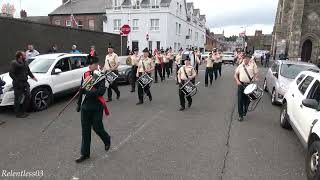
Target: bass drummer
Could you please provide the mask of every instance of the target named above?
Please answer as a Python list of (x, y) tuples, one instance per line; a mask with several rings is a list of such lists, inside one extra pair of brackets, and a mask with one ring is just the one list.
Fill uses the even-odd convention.
[(258, 80), (258, 70), (257, 66), (255, 62), (251, 60), (251, 56), (249, 55), (245, 55), (243, 60), (241, 64), (236, 68), (234, 77), (237, 85), (238, 87), (238, 93), (237, 91), (238, 99), (238, 105), (239, 121), (243, 121), (244, 117), (247, 113), (250, 102), (249, 97), (245, 94), (244, 93), (245, 88), (251, 83), (254, 81)]
[(178, 71), (179, 92), (180, 104), (180, 111), (184, 111), (185, 109), (185, 98), (187, 98), (188, 103), (188, 107), (190, 108), (192, 104), (192, 97), (190, 96), (186, 96), (181, 89), (181, 88), (184, 84), (190, 80), (194, 85), (195, 81), (195, 78), (197, 74), (197, 73), (193, 66), (191, 66), (189, 57), (188, 55), (184, 61), (185, 65), (182, 66)]
[[(136, 77), (139, 78), (146, 73), (151, 77), (151, 73), (154, 69), (154, 63), (150, 56), (148, 48), (145, 48), (143, 51), (143, 56), (139, 62), (138, 65), (137, 74), (136, 72)], [(143, 88), (139, 82), (138, 83), (138, 94), (139, 102), (135, 105), (140, 105), (144, 103), (143, 101), (144, 99), (144, 92), (146, 93), (149, 98), (150, 101), (152, 101), (152, 96), (150, 90), (150, 85), (147, 85)]]

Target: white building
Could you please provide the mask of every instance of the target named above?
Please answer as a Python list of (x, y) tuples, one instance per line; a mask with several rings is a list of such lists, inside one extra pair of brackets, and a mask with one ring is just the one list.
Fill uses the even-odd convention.
[(193, 47), (203, 49), (206, 39), (206, 33), (205, 29), (206, 25), (206, 20), (205, 15), (200, 15), (200, 9), (194, 9), (193, 3), (188, 3), (184, 0), (112, 0), (112, 4), (106, 7), (106, 14), (107, 18), (104, 22), (104, 32), (115, 33), (120, 33), (120, 27), (125, 24), (129, 24), (131, 27), (131, 32), (128, 37), (128, 42), (127, 46), (131, 49), (137, 47), (141, 50), (147, 47), (151, 50), (164, 48), (165, 49), (171, 47), (177, 52), (181, 47), (184, 49)]

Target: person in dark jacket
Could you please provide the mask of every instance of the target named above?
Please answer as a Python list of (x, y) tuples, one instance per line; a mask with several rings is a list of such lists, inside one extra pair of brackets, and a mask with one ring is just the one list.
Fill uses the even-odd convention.
[(32, 78), (35, 82), (38, 79), (32, 74), (26, 61), (26, 55), (23, 51), (18, 51), (16, 54), (16, 59), (11, 62), (9, 74), (13, 81), (12, 84), (13, 84), (14, 96), (15, 96), (14, 101), (16, 117), (19, 118), (25, 118), (29, 115), (26, 112), (28, 105), (29, 107), (30, 101), (30, 86), (28, 82), (28, 76)]
[(98, 57), (97, 50), (96, 52), (95, 46), (91, 46), (90, 49), (90, 53), (89, 53), (91, 57)]
[(48, 53), (57, 53), (58, 49), (57, 45), (55, 44), (53, 45), (52, 46), (48, 51)]

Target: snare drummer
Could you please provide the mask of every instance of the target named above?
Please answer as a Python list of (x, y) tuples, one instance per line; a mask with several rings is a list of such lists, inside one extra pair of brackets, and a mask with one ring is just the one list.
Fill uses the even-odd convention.
[(136, 80), (136, 76), (139, 60), (140, 59), (139, 52), (138, 48), (136, 48), (132, 51), (134, 51), (134, 53), (131, 57), (132, 72), (132, 76), (131, 85), (132, 88), (130, 92), (135, 92), (136, 82), (137, 78)]
[[(137, 78), (139, 78), (145, 73), (147, 73), (151, 78), (151, 73), (154, 69), (154, 65), (153, 61), (149, 56), (149, 52), (148, 48), (145, 48), (143, 51), (143, 56), (141, 60), (139, 61), (138, 65), (138, 69), (136, 75)], [(152, 101), (152, 96), (150, 90), (150, 85), (148, 85), (145, 87), (143, 88), (138, 82), (138, 94), (139, 102), (135, 105), (139, 105), (143, 104), (144, 96), (144, 92), (146, 93), (149, 98), (150, 101)]]
[(242, 63), (236, 68), (234, 77), (238, 87), (238, 105), (239, 121), (243, 121), (243, 117), (246, 116), (250, 102), (249, 98), (248, 96), (244, 94), (244, 90), (249, 84), (258, 79), (258, 70), (257, 66), (255, 62), (250, 59), (252, 58), (248, 55), (247, 54), (244, 58)]
[[(181, 89), (180, 88), (189, 80), (193, 83), (195, 83), (195, 78), (197, 74), (196, 71), (190, 63), (190, 59), (188, 55), (184, 61), (186, 63), (178, 70), (178, 74), (179, 90), (180, 106), (181, 106), (179, 110), (181, 111), (185, 110), (185, 95)], [(192, 98), (191, 96), (187, 96), (188, 103), (188, 107), (190, 108), (192, 104)]]

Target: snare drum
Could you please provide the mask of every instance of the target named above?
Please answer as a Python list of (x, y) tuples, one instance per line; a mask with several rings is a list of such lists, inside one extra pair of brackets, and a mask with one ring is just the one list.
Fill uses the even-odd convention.
[(190, 81), (186, 81), (180, 88), (181, 91), (187, 96), (191, 96), (191, 97), (195, 95), (197, 92), (197, 86), (189, 80)]
[(111, 71), (107, 73), (106, 74), (106, 78), (110, 85), (111, 84), (118, 78), (118, 75), (115, 73)]
[(255, 84), (251, 84), (249, 85), (245, 88), (244, 93), (246, 95), (250, 98), (251, 101), (254, 101), (261, 98), (263, 95), (263, 90), (260, 88)]
[(145, 73), (141, 75), (137, 81), (142, 87), (143, 88), (144, 88), (151, 83), (152, 83), (153, 79), (146, 73)]

